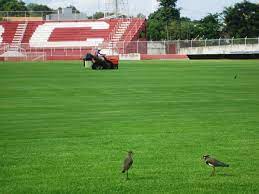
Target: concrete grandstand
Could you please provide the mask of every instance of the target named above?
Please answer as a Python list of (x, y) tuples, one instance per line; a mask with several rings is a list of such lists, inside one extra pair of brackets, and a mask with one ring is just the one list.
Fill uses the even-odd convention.
[(82, 50), (89, 50), (93, 48), (101, 47), (106, 54), (113, 53), (119, 54), (118, 51), (113, 50), (120, 41), (134, 41), (139, 39), (140, 33), (145, 33), (145, 19), (133, 18), (129, 19), (107, 19), (95, 20), (65, 21), (8, 21), (0, 22), (0, 45), (9, 45), (5, 49), (5, 53), (1, 53), (2, 55), (11, 56), (20, 56), (21, 52), (25, 53), (38, 51), (40, 50), (46, 53), (50, 52), (50, 49), (63, 50), (66, 48), (73, 48), (73, 52), (78, 52)]

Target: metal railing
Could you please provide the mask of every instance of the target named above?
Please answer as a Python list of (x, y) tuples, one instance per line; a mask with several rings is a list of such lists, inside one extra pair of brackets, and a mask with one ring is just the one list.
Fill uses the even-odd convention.
[[(82, 47), (78, 46), (68, 47), (44, 47), (44, 45), (41, 47), (33, 47), (28, 43), (19, 44), (16, 46), (20, 49), (17, 49), (18, 52), (27, 53), (44, 53), (48, 56), (82, 56), (96, 48), (99, 47), (108, 54), (128, 54), (132, 53), (161, 55), (162, 54), (188, 54), (197, 52), (210, 53), (253, 52), (259, 53), (259, 38), (245, 38), (241, 39), (224, 39), (202, 40), (186, 40), (164, 41), (121, 41), (111, 45), (108, 41), (98, 45), (97, 47)], [(0, 44), (0, 56), (10, 50), (12, 43), (8, 44)]]
[[(71, 14), (67, 13), (62, 13), (62, 11), (58, 10), (54, 10), (52, 11), (0, 11), (0, 21), (26, 21), (34, 19), (34, 20), (38, 19), (39, 20), (55, 20), (59, 21), (68, 20), (78, 20), (95, 19), (93, 15), (86, 15), (88, 14), (82, 12), (78, 13), (77, 11), (73, 10)], [(105, 19), (110, 19), (115, 18), (114, 16), (108, 17), (110, 16), (104, 16)], [(122, 18), (120, 17), (120, 19), (124, 19)]]
[(55, 11), (0, 11), (0, 21), (20, 21), (39, 20), (54, 20), (58, 21), (69, 20), (80, 20), (93, 19), (89, 17), (84, 13), (78, 13), (75, 11), (74, 11), (70, 14), (64, 14), (58, 10), (53, 10)]
[(230, 46), (238, 45), (255, 44), (259, 44), (259, 37), (257, 38), (250, 38), (244, 37), (246, 38), (242, 38), (234, 39), (236, 38), (226, 39), (221, 38), (217, 39), (212, 39), (198, 40), (192, 39), (194, 40), (179, 40), (179, 43), (181, 48), (192, 47), (204, 47), (213, 46), (217, 46), (232, 45)]
[(135, 36), (140, 29), (140, 28), (143, 23), (143, 19), (139, 18), (132, 20), (131, 23), (133, 20), (134, 24), (129, 26), (127, 32), (129, 33), (125, 34), (125, 35), (124, 39), (127, 40), (129, 40)]

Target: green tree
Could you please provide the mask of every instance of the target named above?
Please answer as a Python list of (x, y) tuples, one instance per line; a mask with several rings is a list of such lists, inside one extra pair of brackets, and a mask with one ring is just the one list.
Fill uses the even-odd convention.
[(159, 4), (160, 6), (158, 10), (153, 13), (149, 15), (148, 22), (147, 33), (148, 31), (147, 38), (153, 40), (164, 40), (169, 38), (169, 32), (168, 27), (169, 29), (169, 24), (174, 20), (178, 21), (180, 18), (180, 10), (176, 8), (176, 4), (177, 0), (159, 0)]
[(166, 37), (166, 30), (163, 25), (158, 21), (160, 20), (148, 20), (147, 33), (147, 38), (150, 40), (158, 40), (165, 39)]
[(8, 0), (0, 0), (0, 10), (2, 11), (6, 11), (4, 9), (4, 5), (8, 2), (10, 1)]
[(168, 28), (169, 32), (169, 36), (171, 40), (182, 39), (191, 39), (196, 37), (198, 33), (197, 32), (196, 27), (198, 22), (194, 21), (190, 21), (192, 20), (189, 18), (183, 17), (179, 19), (181, 20), (172, 20), (170, 23)]
[(165, 8), (168, 7), (175, 8), (176, 6), (176, 4), (177, 0), (158, 0), (158, 1), (160, 5), (160, 6)]
[(205, 39), (213, 39), (220, 38), (221, 32), (221, 28), (222, 24), (220, 20), (220, 14), (210, 14), (201, 19), (199, 24), (200, 26), (198, 28), (200, 32), (199, 32), (201, 36)]
[(97, 12), (93, 14), (92, 18), (95, 19), (99, 19), (104, 17), (104, 13), (102, 12)]
[(160, 7), (159, 8), (152, 16), (151, 14), (151, 18), (160, 19), (158, 20), (165, 22), (163, 23), (167, 23), (171, 20), (175, 19), (179, 20), (180, 18), (180, 10), (176, 8), (176, 4), (177, 0), (158, 0), (159, 2)]
[(51, 11), (53, 10), (46, 5), (39, 4), (33, 3), (31, 3), (27, 5), (27, 9), (30, 11)]
[(190, 20), (185, 20), (181, 19), (179, 34), (180, 39), (187, 39), (189, 40), (194, 38), (198, 35), (195, 34), (197, 34), (195, 30), (196, 23)]
[(174, 20), (170, 22), (167, 29), (168, 30), (167, 34), (168, 32), (168, 36), (170, 40), (174, 40), (181, 39), (181, 26), (179, 21), (175, 20)]
[(29, 14), (32, 16), (44, 16), (50, 14), (53, 10), (46, 5), (39, 4), (33, 3), (31, 3), (27, 5), (27, 6), (28, 11), (32, 12)]
[(183, 17), (179, 19), (181, 20), (172, 20), (170, 23), (168, 28), (169, 34), (170, 39), (193, 39), (197, 38), (210, 39), (219, 38), (221, 33), (221, 26), (222, 26), (219, 14), (210, 14), (198, 21), (193, 21), (192, 22), (190, 18)]
[(243, 1), (243, 2), (235, 4), (234, 7), (229, 7), (224, 9), (223, 13), (225, 17), (224, 21), (225, 25), (225, 26), (224, 30), (228, 37), (244, 38), (245, 37), (258, 37), (259, 33), (259, 4), (252, 3), (248, 1)]
[(9, 13), (9, 16), (19, 16), (19, 15), (23, 16), (25, 14), (21, 12), (23, 11), (27, 11), (27, 8), (24, 2), (23, 1), (13, 0), (0, 0), (0, 10), (5, 11), (22, 11), (19, 13), (20, 12), (14, 13)]

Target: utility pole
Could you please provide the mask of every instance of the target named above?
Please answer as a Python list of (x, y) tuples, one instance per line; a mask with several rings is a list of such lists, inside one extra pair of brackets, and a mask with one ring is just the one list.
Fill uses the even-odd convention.
[(129, 8), (128, 4), (128, 0), (104, 0), (104, 4), (105, 10), (104, 9), (105, 16), (109, 16), (110, 17), (112, 13), (113, 17), (114, 17), (118, 18), (119, 16), (124, 15), (128, 16), (128, 8)]
[(118, 0), (115, 0), (115, 7), (114, 5), (115, 9), (115, 15), (117, 19), (118, 16)]

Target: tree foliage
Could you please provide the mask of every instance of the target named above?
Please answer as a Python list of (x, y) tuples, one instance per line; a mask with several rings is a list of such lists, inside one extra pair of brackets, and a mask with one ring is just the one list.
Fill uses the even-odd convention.
[(225, 17), (224, 21), (225, 23), (225, 27), (224, 29), (226, 34), (230, 37), (238, 37), (236, 38), (245, 37), (257, 37), (259, 34), (259, 4), (250, 3), (249, 1), (243, 1), (243, 2), (235, 4), (235, 6), (226, 8), (223, 12)]
[(233, 7), (224, 8), (226, 9), (221, 13), (213, 14), (209, 14), (200, 20), (194, 21), (188, 18), (180, 18), (180, 10), (176, 8), (176, 0), (158, 0), (160, 6), (158, 10), (153, 13), (149, 15), (148, 22), (148, 38), (151, 40), (178, 39), (217, 39), (221, 37), (235, 37), (239, 38), (250, 37), (258, 37), (259, 33), (259, 4), (252, 3), (246, 0), (240, 3), (236, 3)]
[(53, 11), (52, 9), (45, 5), (33, 3), (31, 3), (27, 5), (27, 8), (29, 12), (30, 10), (30, 15), (33, 16), (44, 16), (50, 14), (51, 11)]
[(197, 37), (197, 34), (199, 34), (197, 31), (196, 22), (191, 21), (189, 18), (182, 18), (178, 21), (172, 21), (169, 25), (169, 29), (168, 27), (169, 33), (169, 37), (171, 40), (184, 39), (193, 39)]
[(199, 21), (191, 21), (191, 19), (184, 17), (180, 18), (180, 10), (176, 8), (176, 0), (159, 0), (160, 6), (158, 10), (149, 16), (148, 25), (148, 38), (153, 40), (172, 39), (170, 40), (181, 39), (189, 39), (202, 38), (206, 39), (219, 38), (221, 31), (221, 26), (222, 24), (220, 18), (220, 14), (210, 14), (203, 18)]
[(102, 12), (97, 12), (93, 14), (92, 18), (95, 19), (99, 19), (104, 17), (104, 13)]
[(173, 20), (179, 20), (180, 18), (180, 10), (176, 8), (176, 4), (177, 0), (160, 0), (160, 6), (158, 10), (153, 13), (149, 15), (148, 21), (148, 25), (147, 30), (148, 34), (147, 35), (149, 39), (153, 40), (157, 40), (168, 39), (168, 27), (169, 23)]
[(175, 8), (176, 6), (176, 4), (177, 0), (158, 0), (160, 6), (165, 8), (166, 7)]
[(209, 14), (200, 20), (199, 25), (198, 23), (200, 29), (199, 34), (201, 36), (205, 39), (209, 39), (220, 38), (221, 34), (221, 29), (222, 23), (220, 21), (220, 15), (218, 14)]
[(0, 10), (5, 11), (27, 11), (27, 9), (26, 5), (23, 1), (13, 0), (0, 0)]
[(27, 5), (27, 9), (30, 11), (51, 11), (53, 10), (46, 5), (39, 4), (33, 3), (31, 3)]

